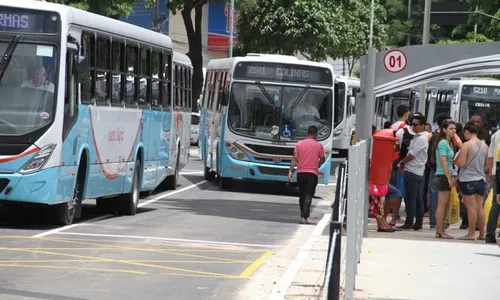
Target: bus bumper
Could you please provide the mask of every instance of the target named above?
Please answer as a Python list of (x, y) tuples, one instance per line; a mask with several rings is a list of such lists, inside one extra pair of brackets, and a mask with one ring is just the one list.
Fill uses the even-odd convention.
[[(288, 176), (289, 166), (283, 165), (262, 164), (249, 161), (244, 161), (236, 160), (229, 155), (225, 155), (222, 166), (222, 176), (232, 178), (250, 179), (257, 180), (280, 182), (289, 182)], [(321, 167), (319, 171), (324, 174), (323, 178), (319, 178), (318, 183), (323, 184), (328, 184), (329, 180), (331, 163), (328, 159)], [(294, 182), (296, 182), (296, 172), (294, 172)]]
[(42, 204), (52, 204), (56, 202), (56, 198), (59, 175), (58, 168), (47, 168), (39, 171), (35, 173), (23, 175), (18, 173), (8, 174), (0, 174), (0, 203), (3, 201), (24, 202)]

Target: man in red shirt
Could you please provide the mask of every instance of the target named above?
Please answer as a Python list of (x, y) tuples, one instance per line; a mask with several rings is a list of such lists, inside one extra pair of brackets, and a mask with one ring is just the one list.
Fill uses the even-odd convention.
[(297, 175), (297, 181), (299, 189), (299, 202), (301, 213), (301, 224), (308, 224), (308, 219), (310, 215), (310, 208), (320, 174), (318, 170), (321, 165), (325, 162), (324, 150), (322, 145), (316, 141), (318, 130), (316, 126), (309, 126), (307, 134), (307, 138), (298, 142), (295, 148), (289, 171), (289, 179), (291, 183), (293, 179), (293, 171), (298, 162)]

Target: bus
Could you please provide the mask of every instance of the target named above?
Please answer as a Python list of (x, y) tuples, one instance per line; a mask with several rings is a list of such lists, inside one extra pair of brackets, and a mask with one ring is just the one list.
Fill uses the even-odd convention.
[(3, 206), (23, 204), (40, 205), (51, 213), (50, 220), (57, 224), (68, 225), (81, 215), (81, 204), (84, 199), (96, 199), (98, 206), (125, 215), (135, 215), (141, 191), (152, 191), (160, 185), (176, 189), (179, 170), (186, 164), (187, 154), (182, 152), (189, 147), (189, 136), (184, 137), (190, 116), (190, 68), (186, 66), (185, 57), (179, 56), (179, 64), (175, 63), (171, 39), (166, 35), (64, 5), (34, 1), (1, 2), (0, 51), (4, 58), (0, 66), (0, 201)]
[(374, 116), (373, 125), (378, 129), (382, 129), (385, 122), (390, 122), (391, 124), (398, 121), (397, 108), (400, 105), (407, 105), (411, 113), (417, 112), (419, 103), (419, 94), (416, 88), (399, 91), (395, 93), (382, 96), (376, 98), (374, 108), (375, 109)]
[(355, 100), (360, 92), (360, 82), (359, 78), (342, 76), (335, 75), (335, 96), (334, 119), (332, 150), (332, 159), (336, 160), (338, 158), (342, 160), (346, 159), (348, 156), (348, 151), (352, 141), (356, 123), (355, 106)]
[(210, 181), (217, 179), (221, 188), (229, 188), (233, 178), (262, 180), (278, 182), (288, 182), (288, 171), (296, 143), (305, 138), (309, 126), (314, 125), (318, 127), (318, 140), (323, 146), (327, 159), (320, 169), (323, 176), (318, 182), (327, 184), (329, 180), (331, 160), (334, 96), (334, 82), (333, 69), (329, 64), (304, 61), (292, 56), (264, 54), (250, 54), (244, 57), (237, 57), (211, 60), (208, 64), (204, 92), (202, 99), (200, 145), (202, 160), (204, 164), (204, 178)]

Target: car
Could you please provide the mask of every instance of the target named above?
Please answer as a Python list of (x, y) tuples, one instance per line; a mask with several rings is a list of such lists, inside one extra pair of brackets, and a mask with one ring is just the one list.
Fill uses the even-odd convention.
[(193, 112), (191, 118), (191, 135), (190, 141), (191, 139), (191, 145), (196, 145), (196, 147), (199, 143), (200, 118), (200, 114), (198, 113)]

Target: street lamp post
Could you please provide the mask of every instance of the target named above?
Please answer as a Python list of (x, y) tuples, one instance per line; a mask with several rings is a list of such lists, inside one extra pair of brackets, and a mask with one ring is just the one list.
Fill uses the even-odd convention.
[(228, 56), (231, 57), (233, 57), (233, 46), (234, 28), (234, 22), (233, 18), (234, 12), (234, 0), (230, 0), (230, 14), (229, 18), (230, 28), (229, 50)]

